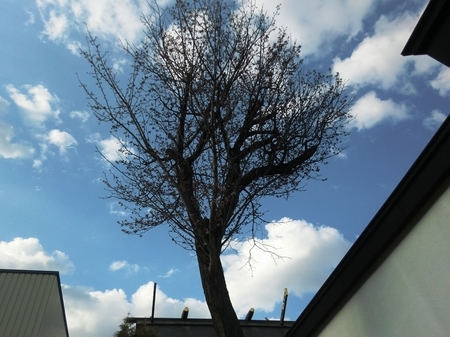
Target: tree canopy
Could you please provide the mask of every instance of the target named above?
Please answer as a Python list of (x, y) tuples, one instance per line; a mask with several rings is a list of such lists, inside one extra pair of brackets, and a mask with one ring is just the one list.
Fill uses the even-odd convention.
[(345, 84), (339, 75), (306, 69), (300, 56), (301, 47), (292, 41), (286, 29), (277, 27), (275, 23), (276, 13), (271, 16), (251, 2), (237, 3), (219, 0), (176, 0), (173, 5), (163, 9), (153, 2), (151, 14), (142, 17), (144, 36), (140, 43), (122, 43), (122, 49), (129, 61), (128, 81), (123, 84), (123, 75), (114, 68), (95, 37), (88, 35), (88, 49), (81, 52), (91, 65), (96, 88), (92, 89), (82, 83), (93, 111), (99, 121), (110, 125), (112, 134), (120, 145), (120, 159), (110, 160), (111, 170), (104, 180), (111, 197), (117, 199), (130, 216), (120, 223), (124, 232), (140, 235), (160, 225), (168, 225), (173, 239), (179, 244), (196, 252), (205, 296), (219, 336), (242, 336), (227, 291), (219, 256), (232, 240), (249, 231), (251, 236), (261, 220), (260, 202), (262, 197), (284, 196), (301, 189), (305, 180), (318, 178), (322, 164), (342, 151), (341, 142), (347, 131), (351, 99), (346, 95)]

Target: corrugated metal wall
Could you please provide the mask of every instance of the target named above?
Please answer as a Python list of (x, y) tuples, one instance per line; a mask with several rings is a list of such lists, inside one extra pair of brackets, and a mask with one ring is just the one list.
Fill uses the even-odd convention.
[(64, 337), (68, 336), (64, 314), (64, 310), (59, 288), (59, 279), (57, 274), (53, 273), (4, 271), (0, 270), (0, 337)]

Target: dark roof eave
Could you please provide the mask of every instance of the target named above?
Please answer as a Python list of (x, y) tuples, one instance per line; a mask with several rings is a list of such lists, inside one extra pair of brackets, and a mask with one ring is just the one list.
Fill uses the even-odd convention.
[[(151, 317), (127, 317), (127, 321), (130, 323), (134, 323), (154, 325), (185, 326), (213, 326), (213, 320), (210, 318), (189, 318), (185, 319), (177, 318), (155, 317), (153, 320), (153, 324)], [(250, 327), (273, 328), (281, 328), (285, 329), (291, 327), (294, 323), (294, 321), (284, 321), (282, 325), (281, 322), (277, 320), (238, 320), (242, 327)]]
[(447, 157), (450, 152), (450, 119), (447, 119), (434, 136), (411, 167), (407, 173), (338, 265), (301, 314), (291, 329), (286, 335), (286, 337), (300, 336), (305, 337), (316, 331), (335, 309), (363, 276), (374, 264), (378, 258), (401, 233), (407, 227), (409, 222), (446, 178), (450, 176), (450, 162)]
[(434, 52), (430, 52), (430, 48), (433, 44), (440, 43), (440, 41), (435, 40), (446, 21), (448, 21), (450, 17), (450, 2), (446, 0), (430, 0), (406, 44), (401, 54), (402, 56), (419, 55), (424, 55), (426, 54), (434, 58), (447, 66), (450, 66), (450, 55), (442, 56), (443, 55), (438, 55)]

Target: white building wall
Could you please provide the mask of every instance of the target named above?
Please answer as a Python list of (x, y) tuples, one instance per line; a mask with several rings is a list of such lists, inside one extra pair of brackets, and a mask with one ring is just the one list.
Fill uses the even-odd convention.
[(413, 219), (417, 224), (400, 243), (324, 328), (317, 336), (324, 337), (383, 337), (450, 336), (450, 185), (448, 181), (442, 188), (443, 194), (430, 202), (429, 210), (421, 218)]

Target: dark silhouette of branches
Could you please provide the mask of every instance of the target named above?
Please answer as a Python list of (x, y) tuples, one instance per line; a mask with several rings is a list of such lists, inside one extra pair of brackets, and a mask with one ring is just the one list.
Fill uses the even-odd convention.
[(300, 54), (300, 47), (291, 41), (285, 29), (277, 29), (274, 17), (259, 9), (252, 2), (242, 7), (222, 0), (176, 0), (174, 6), (162, 9), (153, 3), (151, 15), (141, 17), (145, 27), (145, 36), (139, 44), (124, 43), (121, 48), (131, 61), (127, 83), (108, 62), (108, 54), (102, 51), (96, 38), (88, 34), (88, 48), (81, 52), (92, 67), (92, 75), (96, 84), (95, 91), (82, 83), (92, 109), (99, 121), (110, 125), (112, 134), (120, 145), (120, 159), (110, 161), (111, 171), (104, 181), (112, 199), (117, 199), (130, 216), (121, 223), (124, 233), (140, 235), (160, 225), (169, 225), (172, 238), (180, 245), (196, 252), (205, 295), (219, 336), (242, 336), (227, 293), (219, 256), (231, 241), (248, 230), (253, 234), (261, 219), (260, 199), (269, 196), (286, 196), (302, 188), (305, 180), (318, 178), (321, 165), (341, 151), (341, 141), (347, 134), (345, 126), (351, 117), (348, 112), (351, 99), (345, 94), (345, 86), (338, 74), (324, 74), (304, 68)]

